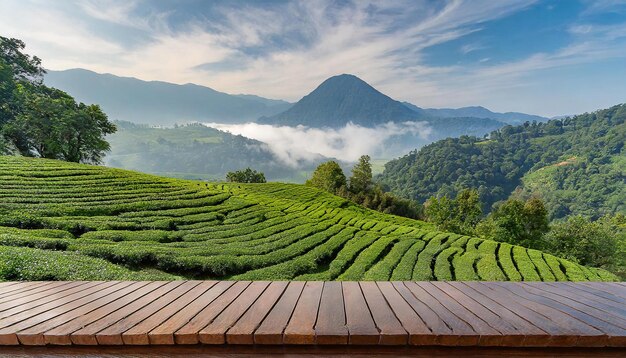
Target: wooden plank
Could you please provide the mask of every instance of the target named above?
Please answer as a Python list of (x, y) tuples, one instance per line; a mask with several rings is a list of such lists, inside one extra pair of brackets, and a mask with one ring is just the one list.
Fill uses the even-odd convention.
[(472, 312), (441, 290), (438, 285), (431, 282), (417, 282), (416, 284), (421, 287), (436, 299), (453, 314), (470, 325), (474, 331), (480, 335), (478, 345), (496, 346), (500, 345), (502, 341), (502, 334), (497, 330), (487, 324), (483, 319)]
[(148, 282), (124, 282), (119, 290), (102, 294), (101, 292), (95, 293), (89, 296), (92, 300), (84, 304), (78, 305), (74, 305), (67, 311), (50, 319), (41, 322), (37, 322), (35, 325), (29, 324), (28, 328), (21, 329), (17, 333), (17, 337), (22, 345), (44, 345), (45, 341), (42, 333), (45, 332), (77, 317), (91, 312), (113, 301), (131, 293), (139, 288), (148, 284)]
[(626, 287), (620, 283), (595, 283), (573, 284), (522, 282), (280, 282), (219, 281), (115, 282), (55, 282), (44, 285), (17, 283), (3, 286), (17, 288), (4, 298), (14, 298), (0, 303), (0, 344), (9, 345), (73, 344), (108, 345), (189, 344), (193, 343), (262, 345), (273, 344), (295, 345), (310, 344), (339, 346), (347, 344), (434, 345), (458, 346), (475, 345), (530, 347), (626, 347), (626, 317), (622, 294)]
[(506, 307), (513, 312), (548, 334), (550, 340), (533, 342), (534, 344), (525, 341), (524, 346), (574, 346), (578, 338), (571, 335), (571, 332), (558, 324), (548, 317), (539, 313), (532, 307), (528, 307), (517, 300), (515, 295), (511, 295), (507, 290), (503, 290), (496, 285), (479, 282), (465, 282), (463, 283), (476, 291), (493, 298), (499, 302), (507, 302)]
[[(514, 327), (523, 338), (521, 342), (513, 339), (512, 346), (541, 346), (542, 342), (546, 342), (550, 340), (550, 335), (539, 328), (533, 325), (522, 317), (509, 309), (510, 305), (510, 300), (502, 301), (498, 301), (493, 294), (488, 294), (482, 291), (477, 291), (470, 287), (464, 282), (451, 282), (447, 283), (496, 314)], [(512, 342), (506, 339), (502, 342)]]
[(103, 289), (97, 286), (92, 287), (69, 296), (69, 299), (58, 299), (43, 305), (30, 309), (25, 310), (17, 314), (3, 318), (0, 322), (0, 344), (19, 344), (16, 332), (26, 329), (55, 318), (60, 315), (71, 311), (77, 307), (88, 303), (128, 285), (127, 283), (117, 282), (112, 282)]
[(389, 345), (408, 344), (408, 334), (387, 303), (384, 297), (375, 282), (359, 282), (361, 288), (375, 323), (380, 332), (380, 337), (379, 344)]
[(560, 290), (559, 288), (552, 288), (546, 289), (547, 285), (533, 282), (527, 282), (523, 284), (532, 292), (542, 296), (551, 298), (559, 302), (565, 303), (572, 307), (576, 308), (614, 325), (621, 327), (626, 327), (626, 317), (615, 313), (610, 307), (599, 304), (592, 300), (573, 294), (569, 291)]
[(626, 333), (626, 331), (601, 320), (586, 313), (578, 310), (560, 302), (544, 296), (541, 293), (535, 294), (526, 289), (524, 285), (501, 285), (513, 293), (517, 293), (532, 301), (554, 309), (565, 314), (570, 317), (579, 321), (593, 329), (593, 334), (589, 337), (582, 331), (576, 344), (584, 346), (593, 346), (604, 347), (608, 344), (607, 330), (612, 333), (622, 334)]
[(588, 286), (594, 289), (594, 290), (603, 291), (610, 294), (615, 296), (617, 298), (621, 298), (623, 303), (626, 298), (626, 288), (616, 283), (610, 282), (581, 282), (582, 285)]
[(6, 297), (0, 305), (0, 312), (5, 310), (16, 306), (25, 304), (29, 302), (48, 295), (52, 292), (56, 292), (61, 291), (69, 285), (71, 287), (82, 282), (75, 283), (71, 282), (60, 282), (55, 285), (46, 285), (41, 287), (35, 291), (31, 291), (21, 292)]
[(376, 326), (362, 291), (358, 282), (342, 282), (343, 293), (347, 327), (349, 334), (349, 344), (358, 345), (370, 345), (379, 343), (379, 332)]
[(287, 288), (289, 282), (283, 281), (273, 281), (269, 286), (252, 306), (246, 312), (226, 333), (226, 342), (229, 344), (254, 344), (254, 332), (264, 319), (269, 313), (281, 297)]
[(347, 344), (349, 335), (346, 325), (346, 317), (342, 287), (341, 282), (334, 281), (324, 282), (317, 319), (315, 326), (316, 344)]
[(175, 340), (174, 333), (180, 328), (187, 323), (201, 311), (210, 304), (235, 283), (231, 281), (221, 281), (214, 285), (192, 302), (174, 314), (148, 333), (150, 344), (164, 345), (167, 344), (175, 344)]
[(189, 281), (182, 286), (151, 303), (134, 314), (125, 318), (118, 322), (108, 331), (102, 331), (101, 334), (106, 334), (112, 332), (120, 332), (124, 344), (129, 345), (150, 345), (149, 332), (174, 315), (182, 310), (216, 284), (218, 281)]
[(9, 302), (12, 300), (12, 296), (14, 296), (24, 292), (34, 293), (39, 289), (46, 286), (53, 286), (56, 282), (42, 281), (35, 281), (33, 282), (23, 282), (16, 286), (12, 286), (7, 288), (7, 290), (0, 292), (0, 303)]
[(570, 291), (573, 295), (591, 300), (598, 303), (596, 304), (611, 310), (611, 312), (615, 312), (621, 315), (626, 315), (626, 305), (621, 303), (616, 302), (614, 299), (606, 298), (612, 296), (596, 290), (590, 289), (588, 290), (579, 286), (573, 287), (569, 285), (554, 285), (551, 283), (546, 283), (545, 289), (553, 290), (554, 289), (559, 289), (563, 291)]
[(479, 344), (480, 335), (474, 331), (470, 325), (456, 316), (452, 313), (428, 292), (413, 282), (404, 282), (405, 285), (417, 299), (421, 301), (425, 304), (441, 318), (452, 331), (450, 335), (443, 334), (438, 336), (437, 343), (439, 345), (448, 345), (469, 346)]
[(179, 329), (174, 334), (175, 340), (177, 344), (199, 344), (198, 332), (212, 322), (215, 317), (216, 317), (246, 289), (251, 283), (250, 281), (237, 281), (221, 295), (212, 302), (201, 311), (186, 324)]
[[(22, 297), (11, 300), (0, 304), (0, 319), (4, 316), (4, 311), (10, 310), (19, 307), (25, 308), (28, 307), (35, 307), (42, 302), (49, 302), (45, 300), (56, 295), (61, 295), (67, 292), (72, 292), (71, 289), (80, 286), (88, 285), (88, 282), (82, 281), (77, 281), (75, 282), (70, 282), (57, 288), (58, 287), (50, 287), (46, 290), (36, 293), (29, 293)], [(12, 313), (7, 314), (11, 315)]]
[(426, 338), (414, 337), (416, 338), (409, 337), (409, 344), (414, 345), (435, 345), (439, 344), (439, 337), (446, 336), (452, 336), (453, 332), (443, 320), (428, 306), (416, 298), (406, 286), (401, 282), (391, 282), (394, 288), (411, 307), (436, 337), (435, 337), (433, 342), (427, 341), (424, 343), (422, 339)]
[[(124, 316), (120, 313), (114, 314), (104, 318), (104, 321), (94, 322), (97, 325), (89, 327), (89, 331), (93, 332), (97, 328), (112, 322), (116, 322), (100, 330), (94, 336), (95, 340), (101, 345), (114, 345), (131, 344), (131, 338), (128, 342), (123, 337), (123, 333), (140, 322), (151, 315), (157, 310), (168, 304), (197, 285), (198, 281), (177, 281), (168, 284), (152, 294), (140, 300), (135, 301), (124, 309)], [(85, 336), (85, 330), (72, 335), (73, 339), (77, 340), (80, 335)]]
[[(486, 339), (491, 336), (482, 334), (478, 345), (497, 346), (521, 346), (525, 338), (524, 334), (519, 332), (512, 324), (485, 307), (480, 303), (456, 288), (447, 282), (437, 282), (432, 284), (451, 299), (455, 303), (461, 306), (474, 316), (478, 317), (497, 333), (497, 339)], [(473, 327), (471, 316), (465, 316), (464, 320), (468, 320)]]
[[(570, 313), (573, 309), (572, 316), (590, 325), (607, 334), (608, 338), (608, 345), (613, 346), (626, 346), (626, 320), (604, 311), (599, 310), (592, 306), (589, 306), (563, 296), (560, 296), (550, 292), (542, 290), (535, 285), (524, 284), (519, 287), (534, 295), (541, 301), (545, 300), (550, 305), (559, 309), (564, 312)], [(579, 339), (579, 345), (590, 346), (595, 346), (605, 342), (593, 340), (590, 344)]]
[(436, 337), (421, 318), (396, 290), (390, 282), (378, 282), (377, 284), (381, 292), (385, 298), (393, 312), (409, 335), (409, 341), (416, 345), (434, 345), (436, 342)]
[(323, 287), (323, 282), (317, 282), (306, 282), (301, 295), (294, 309), (288, 324), (285, 328), (283, 336), (283, 343), (290, 344), (315, 344), (315, 332), (314, 327), (316, 322), (321, 295)]
[(17, 281), (6, 281), (4, 282), (0, 282), (0, 293), (1, 291), (1, 290), (6, 289), (10, 286), (18, 285), (21, 283)]
[(145, 298), (152, 300), (156, 295), (154, 291), (164, 286), (173, 288), (181, 283), (175, 282), (150, 282), (150, 283), (131, 292), (87, 314), (82, 315), (43, 333), (43, 337), (46, 344), (59, 345), (68, 345), (72, 344), (70, 334), (83, 327), (98, 320), (115, 314), (121, 312), (125, 314), (130, 314), (137, 305), (145, 303)]
[(95, 299), (90, 295), (97, 294), (105, 295), (119, 289), (124, 286), (122, 282), (116, 281), (112, 281), (101, 285), (95, 285), (63, 298), (57, 299), (43, 305), (30, 309), (23, 310), (22, 312), (6, 317), (0, 320), (0, 345), (20, 344), (14, 332), (21, 329), (27, 328), (36, 324), (52, 318), (60, 314), (68, 311), (77, 306), (90, 302)]
[(290, 319), (305, 286), (305, 282), (299, 281), (289, 283), (284, 293), (276, 304), (254, 332), (254, 344), (279, 344), (283, 343), (283, 333)]
[(225, 332), (234, 325), (237, 321), (261, 295), (270, 284), (268, 281), (255, 281), (250, 284), (242, 293), (207, 326), (199, 332), (198, 337), (200, 342), (206, 344), (226, 344)]
[(531, 299), (535, 302), (540, 303), (564, 313), (577, 320), (582, 322), (598, 331), (603, 337), (599, 338), (598, 335), (581, 335), (577, 343), (578, 345), (590, 347), (597, 346), (601, 347), (608, 345), (608, 336), (626, 336), (626, 330), (595, 317), (578, 308), (569, 305), (563, 301), (544, 296), (542, 291), (534, 292), (528, 286), (522, 285), (507, 285), (510, 290)]
[(506, 296), (500, 299), (505, 301), (507, 297), (528, 309), (535, 314), (526, 313), (525, 318), (535, 325), (542, 325), (541, 329), (553, 335), (547, 345), (554, 346), (576, 346), (580, 334), (597, 335), (599, 339), (603, 339), (602, 333), (576, 320), (561, 312), (527, 298), (511, 292), (509, 288), (505, 288), (496, 284), (487, 285), (482, 283), (476, 283), (484, 289), (488, 289)]
[(577, 285), (573, 285), (567, 282), (563, 282), (556, 285), (552, 283), (546, 283), (550, 286), (557, 288), (561, 288), (565, 290), (569, 290), (577, 294), (597, 301), (611, 306), (615, 309), (619, 310), (623, 312), (625, 309), (624, 307), (626, 303), (623, 298), (614, 295), (603, 291), (597, 290), (591, 287), (586, 286), (581, 284)]

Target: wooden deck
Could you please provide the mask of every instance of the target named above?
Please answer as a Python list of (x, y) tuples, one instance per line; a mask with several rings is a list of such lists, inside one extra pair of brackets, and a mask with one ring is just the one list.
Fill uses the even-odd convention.
[(626, 347), (626, 283), (532, 283), (440, 282), (324, 282), (208, 281), (126, 282), (0, 282), (0, 345), (108, 345), (257, 345), (318, 345), (369, 345), (418, 346), (559, 347)]

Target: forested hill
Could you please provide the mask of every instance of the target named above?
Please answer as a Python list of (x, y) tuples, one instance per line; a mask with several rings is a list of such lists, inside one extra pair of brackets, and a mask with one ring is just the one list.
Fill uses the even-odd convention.
[(137, 170), (144, 172), (176, 177), (217, 180), (223, 180), (229, 171), (252, 167), (265, 173), (269, 180), (293, 182), (303, 182), (307, 171), (311, 171), (325, 158), (321, 156), (316, 160), (300, 161), (296, 167), (283, 163), (264, 143), (238, 135), (228, 133), (196, 123), (169, 128), (155, 127), (127, 122), (117, 121), (116, 125), (119, 131), (106, 137), (111, 146), (111, 151), (106, 158), (106, 164), (113, 167)]
[(431, 144), (387, 164), (380, 180), (396, 194), (423, 201), (434, 195), (455, 195), (462, 188), (477, 188), (483, 201), (487, 207), (512, 195), (530, 196), (536, 195), (544, 199), (553, 219), (572, 214), (580, 214), (596, 217), (609, 213), (626, 213), (626, 165), (624, 144), (626, 137), (626, 103), (607, 109), (543, 123), (527, 123), (517, 126), (506, 126), (491, 133), (489, 139), (466, 137), (445, 139)]

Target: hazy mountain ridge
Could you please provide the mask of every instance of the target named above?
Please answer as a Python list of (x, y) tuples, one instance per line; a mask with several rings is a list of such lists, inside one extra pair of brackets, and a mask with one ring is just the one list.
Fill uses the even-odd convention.
[(289, 102), (267, 99), (252, 95), (233, 95), (217, 91), (208, 87), (192, 84), (179, 85), (160, 81), (145, 81), (129, 77), (121, 77), (110, 74), (100, 74), (82, 69), (73, 69), (62, 71), (48, 71), (44, 79), (46, 84), (67, 92), (81, 102), (90, 103), (98, 103), (111, 119), (129, 121), (137, 123), (169, 125), (177, 123), (200, 121), (212, 121), (226, 123), (241, 123), (254, 120), (261, 116), (279, 113), (291, 106)]
[(482, 106), (475, 106), (463, 107), (455, 109), (451, 108), (442, 108), (438, 109), (434, 108), (422, 108), (407, 102), (402, 102), (413, 110), (420, 111), (425, 114), (432, 117), (448, 118), (463, 117), (468, 117), (490, 119), (496, 120), (504, 123), (513, 125), (536, 121), (539, 122), (544, 122), (550, 119), (555, 119), (540, 116), (517, 112), (508, 112), (502, 113), (494, 112)]

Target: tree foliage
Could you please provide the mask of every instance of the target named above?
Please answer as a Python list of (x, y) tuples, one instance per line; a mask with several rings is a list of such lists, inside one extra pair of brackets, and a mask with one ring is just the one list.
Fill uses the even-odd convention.
[(363, 193), (367, 192), (372, 189), (372, 176), (372, 166), (370, 162), (371, 159), (369, 155), (362, 155), (354, 166), (352, 170), (352, 174), (349, 180), (350, 186), (350, 191), (354, 193)]
[(335, 194), (337, 194), (342, 187), (346, 188), (346, 178), (341, 168), (337, 162), (333, 161), (329, 161), (319, 165), (313, 173), (310, 179), (306, 181), (306, 185), (312, 186), (329, 192)]
[(390, 214), (413, 218), (417, 218), (421, 216), (421, 208), (419, 204), (414, 201), (400, 198), (390, 193), (384, 191), (380, 185), (375, 185), (372, 180), (372, 174), (370, 160), (370, 156), (364, 155), (359, 160), (353, 168), (349, 183), (346, 182), (346, 178), (339, 164), (333, 161), (323, 163), (317, 167), (312, 176), (306, 183), (306, 185), (313, 186), (340, 196), (352, 201), (367, 208)]
[(547, 211), (542, 201), (537, 198), (531, 198), (526, 201), (515, 199), (510, 199), (496, 206), (489, 216), (477, 226), (477, 232), (484, 237), (497, 241), (518, 245), (531, 248), (541, 248), (543, 244), (542, 239), (544, 234), (549, 231), (549, 223)]
[(612, 268), (619, 264), (620, 247), (624, 244), (625, 236), (624, 228), (620, 228), (612, 217), (604, 217), (594, 222), (580, 215), (570, 217), (563, 221), (553, 224), (551, 230), (545, 237), (545, 247), (551, 252), (557, 255), (588, 266), (608, 268)]
[(264, 173), (253, 170), (249, 167), (244, 170), (240, 170), (236, 171), (228, 172), (226, 177), (227, 181), (231, 182), (246, 183), (266, 183), (266, 179)]
[(77, 102), (65, 92), (43, 85), (42, 81), (45, 71), (41, 65), (41, 59), (22, 53), (25, 45), (21, 40), (0, 37), (0, 153), (7, 153), (14, 150), (25, 156), (32, 156), (76, 162), (91, 163), (101, 163), (104, 155), (110, 148), (104, 137), (115, 132), (116, 128), (97, 105), (87, 105)]
[(466, 235), (474, 235), (476, 226), (481, 219), (482, 215), (481, 203), (479, 197), (478, 191), (473, 189), (465, 189), (458, 193), (455, 199), (449, 199), (446, 195), (440, 198), (432, 197), (424, 204), (426, 218), (437, 225), (440, 230), (453, 232)]
[[(482, 210), (489, 211), (494, 203), (507, 199), (521, 185), (524, 199), (539, 195), (544, 201), (552, 219), (580, 213), (595, 219), (604, 214), (626, 213), (626, 188), (624, 174), (626, 164), (624, 160), (626, 135), (626, 103), (607, 109), (543, 123), (527, 123), (517, 126), (506, 126), (491, 133), (487, 139), (466, 136), (441, 140), (387, 163), (380, 181), (395, 194), (422, 202), (433, 196), (444, 196), (453, 197), (464, 188), (477, 188), (484, 205)], [(548, 182), (522, 180), (532, 173), (547, 173), (553, 168), (556, 174), (544, 177)], [(577, 157), (576, 163), (568, 163), (568, 158)]]

